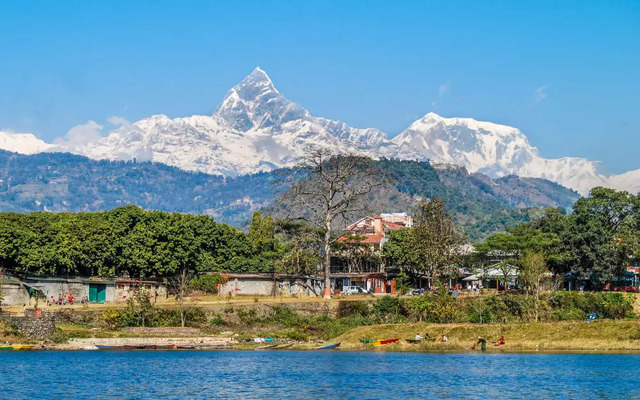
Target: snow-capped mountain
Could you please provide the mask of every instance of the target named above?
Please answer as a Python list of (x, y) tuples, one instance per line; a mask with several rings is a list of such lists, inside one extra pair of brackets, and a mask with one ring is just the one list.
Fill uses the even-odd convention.
[(274, 86), (271, 80), (263, 70), (257, 68), (227, 93), (218, 109), (210, 116), (195, 116), (171, 119), (164, 115), (158, 115), (118, 128), (99, 140), (69, 150), (96, 159), (125, 159), (150, 160), (176, 166), (184, 169), (216, 174), (237, 175), (294, 165), (308, 148), (326, 148), (338, 153), (352, 152), (376, 157), (382, 155), (390, 157), (398, 156), (395, 145), (386, 139), (386, 134), (376, 129), (357, 129), (340, 122), (312, 116), (306, 109), (284, 97)]
[(433, 113), (429, 113), (397, 136), (392, 141), (403, 149), (418, 151), (421, 156), (434, 162), (461, 165), (473, 172), (481, 172), (493, 177), (512, 175), (542, 178), (557, 182), (585, 194), (595, 186), (608, 185), (609, 176), (602, 169), (599, 163), (582, 158), (574, 158), (546, 159), (540, 156), (538, 149), (532, 146), (525, 135), (517, 128), (466, 118), (445, 118)]
[(324, 148), (336, 153), (355, 153), (376, 158), (380, 157), (428, 160), (438, 163), (454, 164), (495, 177), (513, 174), (525, 177), (545, 178), (586, 194), (594, 186), (607, 186), (636, 192), (640, 190), (640, 170), (614, 176), (605, 172), (599, 163), (582, 158), (544, 159), (521, 131), (516, 128), (467, 118), (445, 118), (430, 112), (390, 141), (381, 130), (353, 128), (342, 122), (312, 116), (306, 109), (284, 97), (276, 88), (263, 70), (257, 68), (227, 93), (221, 104), (212, 115), (198, 115), (172, 119), (164, 115), (155, 115), (131, 124), (123, 125), (96, 140), (86, 141), (58, 141), (54, 144), (48, 144), (29, 134), (0, 133), (0, 148), (26, 154), (48, 151), (70, 152), (98, 159), (154, 161), (189, 170), (214, 174), (239, 175), (294, 165), (309, 148)]
[(54, 146), (39, 139), (32, 134), (28, 133), (17, 133), (0, 131), (0, 149), (14, 152), (22, 154), (34, 154), (46, 151), (52, 148)]

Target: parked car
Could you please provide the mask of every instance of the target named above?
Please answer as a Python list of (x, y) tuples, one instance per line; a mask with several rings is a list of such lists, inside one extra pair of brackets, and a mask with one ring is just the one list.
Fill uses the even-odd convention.
[(342, 294), (347, 295), (365, 295), (369, 293), (369, 292), (359, 286), (345, 286), (342, 291)]

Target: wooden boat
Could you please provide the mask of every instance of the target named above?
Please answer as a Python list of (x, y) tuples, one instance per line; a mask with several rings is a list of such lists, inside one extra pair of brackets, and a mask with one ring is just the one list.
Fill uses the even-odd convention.
[(321, 350), (334, 349), (340, 346), (341, 343), (339, 342), (337, 343), (335, 343), (323, 346), (313, 348), (315, 349), (313, 350)]
[(274, 350), (279, 350), (291, 348), (293, 345), (293, 343), (291, 343), (289, 344), (279, 345), (270, 349)]
[(423, 340), (421, 339), (405, 339), (407, 343), (413, 344), (417, 344), (421, 342)]
[(269, 345), (257, 347), (253, 350), (262, 350), (271, 349), (279, 345), (277, 344), (271, 344)]
[(393, 338), (395, 339), (379, 340), (371, 343), (376, 346), (381, 346), (390, 344), (395, 343), (399, 341), (399, 338)]
[(100, 350), (121, 350), (125, 349), (125, 346), (121, 345), (94, 345)]
[(150, 344), (149, 346), (145, 345), (124, 345), (124, 349), (129, 350), (133, 350), (140, 349), (138, 350), (149, 349), (153, 347)]
[(377, 341), (377, 339), (364, 339), (362, 338), (358, 340), (360, 341), (360, 342), (364, 344), (369, 344), (373, 342)]
[(166, 350), (173, 349), (175, 348), (175, 344), (169, 344), (167, 345), (157, 345), (156, 344), (155, 349), (160, 350)]
[(5, 350), (13, 350), (13, 346), (0, 346), (0, 351)]
[(33, 345), (15, 345), (17, 346), (12, 346), (12, 349), (15, 350), (35, 350), (37, 346)]
[(175, 347), (178, 349), (195, 349), (195, 346), (189, 345), (179, 345)]

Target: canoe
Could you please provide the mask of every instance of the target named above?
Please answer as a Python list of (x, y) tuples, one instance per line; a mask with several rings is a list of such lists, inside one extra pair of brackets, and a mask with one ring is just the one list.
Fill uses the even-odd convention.
[(337, 343), (335, 343), (323, 346), (313, 348), (316, 350), (319, 350), (334, 349), (340, 346), (341, 343), (339, 342)]
[(165, 350), (174, 349), (175, 347), (175, 345), (173, 344), (170, 344), (166, 345), (157, 345), (156, 344), (155, 349), (160, 350)]
[(421, 339), (405, 339), (407, 343), (413, 344), (417, 344), (421, 342), (423, 340)]
[(275, 347), (270, 348), (270, 349), (275, 350), (279, 350), (291, 348), (293, 345), (293, 343), (288, 344), (280, 345), (279, 345)]
[(125, 346), (121, 345), (94, 345), (100, 350), (121, 350), (125, 349)]
[(365, 344), (369, 344), (374, 342), (378, 340), (379, 339), (359, 339), (360, 342)]
[(386, 345), (398, 342), (399, 340), (399, 338), (393, 338), (395, 339), (379, 340), (374, 342), (371, 344), (378, 346)]
[(17, 346), (12, 346), (13, 350), (34, 350), (37, 348), (33, 345), (15, 345)]
[(180, 345), (175, 348), (179, 349), (195, 349), (195, 346), (189, 345)]
[(277, 346), (278, 346), (277, 342), (276, 344), (272, 344), (264, 346), (257, 347), (253, 350), (260, 350), (271, 349)]
[(13, 350), (13, 346), (1, 346), (0, 349), (0, 351), (5, 350)]

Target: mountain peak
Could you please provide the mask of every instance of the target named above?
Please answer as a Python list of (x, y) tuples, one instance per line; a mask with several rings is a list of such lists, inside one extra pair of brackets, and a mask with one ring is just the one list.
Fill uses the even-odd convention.
[(214, 113), (214, 117), (218, 117), (228, 126), (236, 130), (243, 132), (253, 129), (259, 129), (269, 127), (276, 127), (290, 120), (303, 118), (307, 113), (305, 109), (287, 99), (276, 89), (268, 75), (259, 67), (257, 67), (239, 83), (228, 91), (221, 105)]

